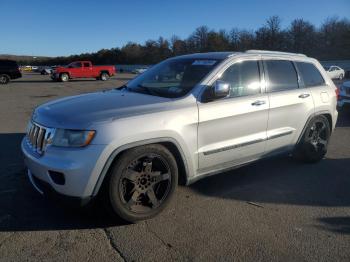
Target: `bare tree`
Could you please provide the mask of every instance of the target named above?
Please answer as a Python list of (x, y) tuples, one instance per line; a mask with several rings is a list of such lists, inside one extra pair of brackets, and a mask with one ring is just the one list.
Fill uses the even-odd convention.
[(303, 53), (314, 54), (317, 49), (317, 37), (315, 27), (310, 23), (302, 19), (296, 19), (291, 22), (290, 28), (287, 33), (288, 39), (287, 37), (288, 44), (287, 42), (288, 50), (294, 52)]

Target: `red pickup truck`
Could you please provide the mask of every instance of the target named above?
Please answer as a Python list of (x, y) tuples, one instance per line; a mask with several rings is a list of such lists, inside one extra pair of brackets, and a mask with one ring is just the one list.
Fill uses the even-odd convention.
[(52, 73), (51, 78), (55, 81), (60, 81), (65, 82), (71, 79), (76, 78), (95, 78), (98, 80), (106, 81), (111, 76), (115, 75), (116, 71), (115, 66), (93, 66), (90, 61), (75, 61), (64, 67), (57, 67)]

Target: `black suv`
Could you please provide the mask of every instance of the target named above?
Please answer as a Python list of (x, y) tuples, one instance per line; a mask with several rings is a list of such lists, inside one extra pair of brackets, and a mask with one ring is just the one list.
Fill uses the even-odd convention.
[(22, 77), (22, 75), (16, 62), (11, 60), (0, 60), (0, 84), (6, 84), (12, 79), (16, 79)]

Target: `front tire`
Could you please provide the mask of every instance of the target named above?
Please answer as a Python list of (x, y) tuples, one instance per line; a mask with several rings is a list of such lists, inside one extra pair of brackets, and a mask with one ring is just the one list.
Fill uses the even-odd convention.
[(62, 73), (60, 76), (60, 81), (63, 82), (68, 82), (69, 80), (69, 75), (66, 73)]
[(142, 220), (149, 219), (160, 213), (169, 203), (178, 183), (178, 168), (174, 156), (170, 153), (168, 149), (161, 145), (155, 144), (132, 148), (123, 154), (114, 165), (111, 170), (109, 181), (107, 185), (109, 202), (113, 212), (126, 221), (134, 223)]
[(302, 137), (300, 141), (296, 147), (296, 149), (293, 156), (297, 159), (307, 163), (314, 163), (319, 161), (326, 155), (331, 132), (330, 129), (330, 125), (328, 120), (325, 116), (321, 115), (313, 118), (307, 126)]
[(10, 80), (10, 77), (9, 76), (5, 74), (1, 74), (0, 77), (0, 84), (3, 85), (8, 84)]

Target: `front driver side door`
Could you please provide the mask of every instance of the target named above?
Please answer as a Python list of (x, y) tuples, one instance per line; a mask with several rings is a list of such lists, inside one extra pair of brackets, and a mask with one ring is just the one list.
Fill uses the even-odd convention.
[(80, 77), (81, 72), (82, 68), (82, 66), (81, 62), (75, 62), (77, 63), (73, 63), (70, 67), (69, 72), (70, 70), (70, 74), (72, 78), (76, 78)]
[(229, 97), (205, 103), (201, 102), (198, 103), (199, 113), (198, 138), (198, 147), (199, 173), (215, 169), (220, 169), (257, 159), (263, 154), (265, 149), (269, 104), (268, 97), (264, 92), (262, 85), (261, 72), (258, 60), (249, 60), (235, 63), (227, 68), (219, 79), (224, 81), (230, 83), (231, 88)]

